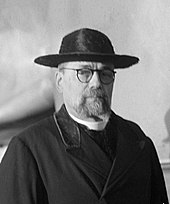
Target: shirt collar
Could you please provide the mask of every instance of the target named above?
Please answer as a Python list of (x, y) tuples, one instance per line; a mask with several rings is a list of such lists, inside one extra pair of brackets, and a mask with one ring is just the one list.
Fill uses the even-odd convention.
[(91, 122), (83, 120), (80, 119), (74, 116), (68, 112), (68, 113), (73, 120), (80, 124), (85, 125), (88, 129), (93, 130), (99, 130), (97, 131), (103, 130), (106, 126), (108, 122), (109, 118), (109, 117), (105, 120), (97, 122)]

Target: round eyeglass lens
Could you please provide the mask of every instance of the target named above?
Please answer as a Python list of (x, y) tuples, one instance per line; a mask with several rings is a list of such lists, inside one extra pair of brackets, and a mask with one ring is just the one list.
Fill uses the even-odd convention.
[(100, 73), (100, 79), (102, 83), (107, 84), (111, 83), (114, 79), (114, 75), (115, 75), (113, 71), (108, 69), (109, 70), (102, 70)]
[(92, 71), (88, 69), (80, 69), (82, 70), (78, 70), (77, 75), (78, 79), (82, 82), (85, 83), (89, 82), (92, 76)]

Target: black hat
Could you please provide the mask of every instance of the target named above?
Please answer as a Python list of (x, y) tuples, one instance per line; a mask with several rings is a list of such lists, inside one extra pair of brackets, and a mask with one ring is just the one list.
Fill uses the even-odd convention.
[(58, 65), (64, 62), (77, 61), (82, 61), (103, 62), (113, 63), (115, 68), (126, 68), (138, 63), (139, 59), (139, 58), (133, 56), (125, 55), (121, 55), (115, 54), (114, 49), (108, 37), (104, 34), (96, 30), (91, 29), (87, 28), (84, 28), (77, 30), (67, 35), (63, 38), (59, 52), (59, 54), (53, 54), (42, 56), (39, 57), (34, 60), (35, 63), (46, 66), (53, 67), (58, 67)]

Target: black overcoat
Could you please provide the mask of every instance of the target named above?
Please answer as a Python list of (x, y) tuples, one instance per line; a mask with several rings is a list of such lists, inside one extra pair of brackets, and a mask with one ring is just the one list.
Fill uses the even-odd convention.
[(161, 168), (155, 148), (152, 142), (141, 130), (137, 125), (118, 116), (112, 113), (112, 117), (117, 122), (117, 147), (115, 160), (111, 162), (106, 155), (95, 142), (82, 131), (78, 126), (68, 115), (63, 106), (59, 113), (44, 120), (26, 130), (19, 135), (13, 138), (3, 159), (0, 168), (0, 203), (3, 204), (99, 204), (167, 204), (168, 202), (164, 179)]

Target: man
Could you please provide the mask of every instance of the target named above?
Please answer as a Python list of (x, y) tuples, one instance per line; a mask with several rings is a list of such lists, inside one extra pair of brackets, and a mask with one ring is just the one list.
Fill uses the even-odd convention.
[(126, 68), (131, 66), (138, 62), (138, 58), (131, 56), (115, 54), (113, 47), (107, 36), (100, 32), (95, 30), (85, 28), (73, 32), (64, 37), (58, 54), (42, 56), (34, 61), (39, 64), (56, 68), (56, 87), (63, 95), (64, 103), (59, 111), (29, 128), (17, 136), (13, 138), (2, 161), (0, 169), (0, 198), (2, 204), (52, 204), (57, 203), (68, 204), (92, 204), (96, 203), (109, 204), (167, 204), (168, 200), (162, 170), (153, 143), (142, 131), (135, 123), (126, 120), (115, 114), (111, 109), (111, 102), (112, 92), (115, 76), (115, 69), (120, 68)]

